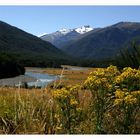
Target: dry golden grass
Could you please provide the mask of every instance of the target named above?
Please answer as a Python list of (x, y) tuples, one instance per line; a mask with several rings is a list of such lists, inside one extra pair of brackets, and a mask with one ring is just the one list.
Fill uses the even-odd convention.
[[(34, 89), (12, 88), (4, 87), (6, 88), (0, 88), (0, 134), (123, 134), (140, 134), (139, 120), (140, 108), (139, 103), (140, 96), (137, 97), (137, 103), (127, 105), (125, 103), (126, 108), (113, 104), (116, 99), (114, 93), (114, 89), (116, 86), (111, 90), (104, 88), (89, 89), (89, 88), (82, 84), (88, 76), (91, 71), (95, 71), (96, 69), (89, 68), (85, 70), (71, 70), (65, 69), (63, 72), (62, 69), (40, 69), (39, 72), (59, 75), (63, 75), (61, 83), (65, 86), (70, 85), (76, 85), (74, 86), (58, 89), (54, 86), (48, 86), (44, 89)], [(57, 83), (51, 83), (56, 85), (61, 82), (58, 80)], [(34, 73), (35, 72), (38, 72), (38, 69), (34, 69)], [(75, 104), (71, 103), (72, 100), (78, 102), (74, 102)], [(89, 85), (91, 82), (95, 82), (95, 80), (89, 82)], [(80, 88), (77, 84), (81, 84)], [(130, 107), (128, 111), (125, 110)], [(26, 68), (29, 69), (33, 70), (32, 68)], [(79, 88), (75, 88), (77, 85)], [(130, 118), (132, 121), (129, 122)], [(129, 119), (127, 118), (129, 114)]]
[[(56, 120), (55, 116), (57, 115), (57, 104), (55, 104), (51, 93), (54, 89), (47, 88), (45, 89), (34, 89), (14, 88), (0, 88), (0, 134), (45, 134), (62, 133), (66, 133), (65, 131), (59, 132), (59, 129), (58, 131), (56, 125)], [(91, 96), (89, 92), (85, 92), (81, 91), (79, 94), (80, 104), (79, 108), (84, 108), (88, 107)]]
[(46, 90), (36, 89), (32, 89), (12, 88), (0, 88), (0, 133), (3, 134), (41, 134), (48, 133), (45, 127), (49, 127), (50, 115), (49, 110), (50, 106), (49, 101), (51, 98), (51, 94), (47, 94)]
[[(54, 104), (51, 93), (54, 89), (47, 87), (48, 88), (42, 90), (40, 89), (33, 89), (11, 88), (0, 88), (0, 133), (11, 134), (41, 134), (66, 133), (65, 129), (60, 131), (56, 130), (57, 126), (56, 120), (55, 116), (60, 112), (57, 108), (57, 104)], [(78, 71), (64, 70), (63, 74), (64, 78), (62, 79), (62, 83), (66, 84), (64, 85), (71, 84), (80, 83), (84, 81), (84, 80), (87, 76), (89, 72), (90, 71)], [(80, 103), (79, 108), (82, 108), (82, 111), (85, 112), (88, 110), (89, 102), (90, 104), (91, 94), (87, 91), (80, 91), (79, 94)], [(42, 73), (47, 73), (52, 74), (61, 75), (62, 71), (62, 69), (44, 69), (43, 68)], [(84, 133), (86, 129), (88, 134), (91, 131), (87, 130), (87, 126), (91, 126), (89, 122), (88, 121), (85, 127), (85, 123), (82, 123), (81, 126), (84, 130)], [(80, 129), (77, 126), (77, 133), (82, 133)]]
[[(86, 79), (91, 71), (93, 71), (97, 69), (95, 68), (88, 68), (80, 70), (69, 70), (69, 68), (78, 68), (74, 66), (68, 66), (66, 65), (62, 67), (66, 68), (64, 70), (64, 72), (63, 69), (61, 68), (43, 68), (38, 72), (45, 73), (55, 75), (60, 75), (62, 74), (62, 83), (60, 83), (66, 86), (69, 85), (82, 84), (83, 84), (83, 83)], [(38, 70), (33, 68), (29, 68), (29, 67), (25, 69), (30, 70), (34, 70), (34, 72), (37, 72)], [(59, 79), (57, 82), (59, 83)], [(63, 71), (63, 74), (62, 72)]]

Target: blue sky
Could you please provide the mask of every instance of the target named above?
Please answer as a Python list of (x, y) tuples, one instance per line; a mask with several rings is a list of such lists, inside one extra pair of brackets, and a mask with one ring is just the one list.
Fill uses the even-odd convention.
[(114, 24), (118, 22), (123, 21), (140, 22), (140, 6), (0, 6), (0, 20), (8, 23), (19, 28), (20, 28), (25, 31), (31, 33), (35, 35), (39, 35), (43, 33), (49, 33), (53, 32), (62, 28), (73, 28), (80, 27), (84, 25), (89, 25), (94, 28), (101, 27), (103, 27)]

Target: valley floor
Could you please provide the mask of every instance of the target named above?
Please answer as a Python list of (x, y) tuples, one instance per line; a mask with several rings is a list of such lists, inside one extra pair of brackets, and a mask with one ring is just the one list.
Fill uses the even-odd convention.
[[(16, 88), (8, 87), (0, 87), (0, 134), (140, 134), (140, 70), (130, 68), (126, 68), (120, 72), (115, 66), (111, 66), (104, 69), (95, 69), (89, 68), (80, 70), (60, 69), (51, 69), (47, 68), (38, 70), (42, 73), (46, 73), (58, 75), (63, 77), (54, 82), (50, 84), (45, 88), (39, 89), (31, 88), (33, 89), (25, 89), (20, 87)], [(27, 70), (31, 69), (35, 72), (39, 71), (31, 68), (27, 68)]]

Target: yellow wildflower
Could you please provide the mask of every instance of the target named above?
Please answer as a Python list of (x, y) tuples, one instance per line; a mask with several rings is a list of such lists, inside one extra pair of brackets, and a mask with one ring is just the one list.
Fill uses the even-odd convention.
[(136, 84), (140, 84), (140, 71), (135, 69), (133, 69), (129, 67), (128, 68), (124, 68), (123, 71), (124, 72), (120, 75), (116, 77), (115, 82), (119, 84), (123, 83), (128, 84), (135, 83)]
[(64, 88), (60, 89), (58, 89), (54, 91), (53, 92), (53, 97), (55, 98), (59, 98), (57, 99), (61, 98), (59, 99), (63, 98), (67, 98), (69, 95), (69, 91)]
[(114, 105), (118, 105), (122, 104), (123, 100), (124, 99), (115, 99), (114, 104)]
[(124, 97), (124, 95), (125, 95), (123, 91), (119, 89), (117, 89), (115, 93), (115, 97), (120, 99)]
[(128, 95), (124, 98), (124, 102), (127, 104), (135, 104), (137, 101), (138, 100), (131, 95)]
[(108, 67), (105, 71), (106, 75), (109, 76), (116, 76), (120, 74), (120, 73), (116, 66), (112, 66), (112, 65)]
[(80, 85), (75, 85), (70, 87), (70, 92), (74, 92), (79, 90), (80, 89)]
[(70, 101), (70, 105), (74, 106), (77, 105), (78, 105), (78, 101), (75, 99), (71, 99)]
[(140, 96), (140, 89), (139, 91), (134, 91), (130, 93), (135, 96)]

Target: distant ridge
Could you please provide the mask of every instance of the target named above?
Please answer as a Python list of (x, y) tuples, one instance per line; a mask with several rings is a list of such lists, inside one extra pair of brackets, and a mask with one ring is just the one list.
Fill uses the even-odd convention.
[(4, 53), (12, 55), (18, 63), (20, 63), (25, 66), (38, 66), (55, 67), (59, 66), (62, 63), (66, 60), (67, 60), (67, 55), (66, 55), (60, 50), (55, 47), (55, 46), (48, 42), (44, 41), (41, 39), (18, 28), (10, 25), (4, 22), (0, 21), (0, 53)]
[(115, 56), (119, 55), (120, 51), (121, 50), (130, 46), (131, 42), (135, 41), (140, 43), (140, 23), (138, 22), (119, 22), (119, 23), (103, 28), (95, 29), (85, 34), (78, 39), (69, 43), (70, 44), (65, 44), (65, 46), (61, 49), (71, 55), (75, 56), (76, 57), (85, 59), (104, 60), (110, 60), (114, 58)]

